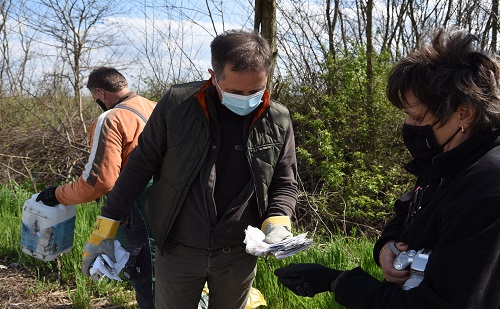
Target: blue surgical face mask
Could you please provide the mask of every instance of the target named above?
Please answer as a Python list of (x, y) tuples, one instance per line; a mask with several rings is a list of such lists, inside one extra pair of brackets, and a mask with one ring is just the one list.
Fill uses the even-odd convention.
[(222, 99), (221, 103), (234, 113), (241, 116), (245, 116), (249, 114), (257, 108), (262, 101), (262, 99), (265, 89), (253, 94), (247, 96), (243, 95), (234, 94), (223, 91), (218, 84), (217, 80), (215, 80), (217, 85), (220, 90), (222, 94)]

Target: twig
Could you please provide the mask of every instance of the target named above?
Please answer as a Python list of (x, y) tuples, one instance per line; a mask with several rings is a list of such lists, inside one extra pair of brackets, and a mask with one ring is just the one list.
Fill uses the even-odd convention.
[[(327, 225), (323, 220), (321, 216), (318, 212), (312, 205), (312, 204), (309, 199), (307, 194), (304, 190), (305, 196), (306, 197), (305, 199), (309, 208), (313, 210), (314, 214), (316, 215), (318, 219), (326, 229), (330, 235), (330, 237), (333, 237), (333, 233), (332, 232), (328, 227)], [(304, 189), (303, 185), (300, 176), (297, 176), (298, 180), (298, 182), (301, 188)]]
[(25, 159), (32, 160), (32, 158), (28, 157), (21, 156), (9, 155), (0, 153), (0, 156), (12, 158), (21, 159)]
[(31, 182), (33, 186), (35, 192), (37, 192), (38, 191), (36, 185), (36, 183), (28, 167), (22, 158), (21, 161), (23, 165), (29, 176)]
[[(7, 170), (11, 170), (25, 177), (29, 177), (28, 176), (21, 172), (15, 169), (10, 166), (5, 164), (5, 163), (0, 162), (3, 165), (9, 169)], [(9, 174), (9, 180), (10, 178), (10, 172)]]

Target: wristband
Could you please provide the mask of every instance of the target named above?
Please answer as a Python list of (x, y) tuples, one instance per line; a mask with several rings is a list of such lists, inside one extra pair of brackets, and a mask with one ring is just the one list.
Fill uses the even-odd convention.
[(287, 227), (288, 231), (291, 231), (291, 221), (289, 216), (284, 215), (282, 216), (273, 216), (266, 219), (263, 223), (260, 230), (265, 231), (266, 227), (271, 223), (274, 225), (281, 225)]
[[(386, 246), (383, 246), (379, 252), (379, 258), (380, 256), (385, 249), (391, 248), (391, 252), (392, 251), (397, 255), (399, 254), (399, 250), (395, 247), (395, 241), (391, 241), (390, 243), (385, 245)], [(398, 251), (398, 253), (395, 252), (394, 249)]]

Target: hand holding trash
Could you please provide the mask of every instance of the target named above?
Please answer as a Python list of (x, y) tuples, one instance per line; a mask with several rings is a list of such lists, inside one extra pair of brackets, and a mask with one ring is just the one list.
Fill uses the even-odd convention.
[(294, 236), (291, 232), (291, 226), (290, 217), (286, 216), (274, 216), (270, 217), (263, 222), (261, 230), (265, 233), (265, 242), (269, 244), (274, 244)]
[(101, 216), (98, 216), (93, 230), (91, 235), (87, 241), (83, 250), (82, 271), (85, 276), (90, 277), (90, 269), (98, 257), (102, 254), (108, 256), (112, 263), (116, 263), (114, 243), (114, 239), (120, 222), (112, 219)]
[(256, 256), (262, 256), (273, 255), (278, 259), (283, 259), (308, 248), (312, 243), (311, 239), (306, 238), (307, 233), (300, 234), (294, 237), (288, 237), (274, 244), (270, 244), (265, 241), (266, 236), (260, 229), (250, 226), (249, 225), (245, 231), (245, 238), (244, 242), (246, 245), (246, 252)]

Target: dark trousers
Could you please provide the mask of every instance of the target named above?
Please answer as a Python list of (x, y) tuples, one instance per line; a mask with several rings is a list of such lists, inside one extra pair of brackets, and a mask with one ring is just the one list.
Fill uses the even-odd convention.
[(154, 270), (155, 248), (154, 241), (149, 230), (149, 226), (144, 209), (145, 201), (145, 194), (142, 199), (138, 199), (129, 213), (122, 221), (115, 238), (120, 242), (124, 249), (131, 253), (123, 272), (125, 277), (135, 290), (137, 303), (141, 309), (154, 309), (154, 288), (155, 281)]
[(256, 272), (257, 257), (248, 254), (242, 246), (238, 245), (214, 251), (189, 247), (177, 243), (171, 246), (156, 256), (156, 264), (155, 268), (156, 276), (155, 297), (156, 307), (163, 309), (197, 309), (204, 286), (207, 282), (209, 292), (208, 309), (242, 309), (246, 307), (247, 300)]

